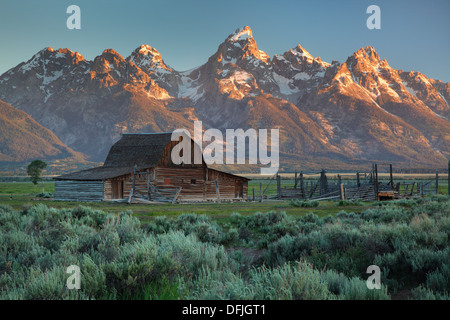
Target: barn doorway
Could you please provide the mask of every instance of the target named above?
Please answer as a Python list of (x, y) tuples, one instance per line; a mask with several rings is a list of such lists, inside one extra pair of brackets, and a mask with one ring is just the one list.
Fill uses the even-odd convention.
[(112, 198), (115, 199), (123, 199), (124, 181), (122, 180), (113, 180), (112, 183)]
[(235, 198), (243, 198), (243, 185), (242, 181), (235, 181)]

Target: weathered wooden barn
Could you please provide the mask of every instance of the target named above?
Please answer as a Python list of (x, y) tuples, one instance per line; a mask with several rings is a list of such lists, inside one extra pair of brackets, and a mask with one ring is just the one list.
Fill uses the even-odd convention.
[[(55, 178), (55, 199), (67, 201), (102, 201), (126, 199), (130, 201), (135, 198), (144, 201), (224, 201), (247, 200), (248, 182), (247, 178), (208, 168), (203, 159), (201, 164), (177, 164), (173, 163), (171, 156), (172, 149), (179, 143), (171, 140), (172, 133), (168, 133), (128, 134), (123, 134), (120, 140), (111, 147), (103, 166), (63, 175)], [(192, 160), (194, 156), (193, 149), (199, 147), (191, 139), (192, 153)]]

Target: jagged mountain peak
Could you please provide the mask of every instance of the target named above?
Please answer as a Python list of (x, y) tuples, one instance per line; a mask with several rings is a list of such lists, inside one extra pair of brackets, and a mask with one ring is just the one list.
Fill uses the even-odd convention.
[(253, 39), (253, 33), (252, 29), (248, 26), (244, 26), (235, 30), (233, 33), (228, 36), (227, 40), (232, 42), (241, 41), (249, 39)]
[(290, 49), (289, 51), (284, 54), (284, 57), (289, 59), (290, 56), (291, 60), (295, 60), (300, 64), (305, 63), (312, 64), (314, 63), (320, 65), (320, 66), (325, 68), (329, 66), (330, 66), (330, 64), (321, 60), (320, 56), (316, 57), (312, 55), (305, 49), (299, 44), (294, 48)]
[(159, 72), (171, 72), (174, 70), (165, 64), (159, 51), (149, 45), (143, 44), (134, 50), (131, 54), (127, 59), (135, 64), (139, 67), (145, 72), (150, 74), (156, 71)]
[[(246, 60), (249, 62), (258, 64), (259, 60), (260, 61), (267, 65), (270, 61), (269, 55), (263, 51), (258, 49), (256, 42), (253, 37), (253, 32), (249, 26), (245, 26), (235, 30), (232, 34), (229, 35), (226, 39), (219, 47), (217, 53), (213, 57), (217, 62), (221, 62), (223, 64), (231, 63), (235, 64), (239, 64), (238, 61)], [(257, 61), (250, 61), (256, 59)]]
[(382, 63), (385, 68), (387, 66), (387, 62), (384, 58), (382, 61), (379, 55), (376, 51), (374, 47), (370, 46), (366, 46), (365, 48), (360, 48), (358, 51), (354, 52), (352, 56), (348, 58), (349, 65), (355, 64), (354, 63), (354, 62), (358, 63), (369, 64), (376, 66), (380, 65)]
[(30, 60), (19, 65), (19, 70), (24, 74), (30, 70), (40, 68), (40, 69), (45, 68), (46, 65), (51, 64), (58, 64), (62, 67), (69, 65), (75, 65), (80, 63), (86, 61), (84, 57), (79, 53), (66, 48), (61, 48), (56, 50), (51, 47), (47, 47), (37, 52), (37, 53), (32, 56)]
[(144, 55), (161, 56), (159, 52), (154, 48), (149, 45), (145, 44), (143, 44), (137, 48), (134, 52)]
[(294, 55), (301, 57), (307, 57), (313, 59), (313, 56), (299, 44), (294, 48), (288, 51)]
[(103, 58), (111, 62), (115, 60), (123, 61), (125, 60), (123, 57), (123, 56), (113, 49), (109, 48), (110, 49), (105, 49), (100, 56), (97, 56), (96, 59), (101, 58)]

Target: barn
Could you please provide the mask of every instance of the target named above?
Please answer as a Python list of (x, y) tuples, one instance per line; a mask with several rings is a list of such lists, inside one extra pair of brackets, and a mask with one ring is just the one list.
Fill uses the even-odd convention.
[[(172, 149), (180, 142), (171, 140), (172, 132), (165, 133), (125, 134), (111, 147), (103, 166), (71, 173), (55, 177), (55, 200), (72, 201), (135, 201), (144, 202), (155, 201), (172, 202), (179, 201), (183, 202), (196, 201), (234, 201), (247, 199), (248, 182), (247, 178), (216, 170), (207, 166), (203, 159), (201, 164), (174, 164), (171, 158)], [(198, 146), (191, 140), (192, 150)]]

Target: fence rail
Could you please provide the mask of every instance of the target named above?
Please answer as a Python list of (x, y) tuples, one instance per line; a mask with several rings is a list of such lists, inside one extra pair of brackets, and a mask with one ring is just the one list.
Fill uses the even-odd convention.
[[(260, 183), (259, 192), (259, 196), (255, 196), (255, 190), (253, 190), (253, 200), (274, 199), (332, 200), (353, 200), (370, 201), (386, 199), (396, 199), (423, 196), (427, 196), (438, 193), (439, 187), (438, 180), (440, 175), (436, 172), (436, 179), (421, 181), (405, 181), (395, 182), (393, 177), (392, 164), (380, 164), (383, 165), (389, 165), (390, 173), (387, 180), (379, 181), (378, 170), (377, 164), (374, 164), (371, 172), (360, 173), (356, 173), (356, 179), (343, 181), (339, 175), (333, 180), (328, 178), (325, 170), (322, 170), (319, 177), (315, 180), (305, 180), (302, 172), (295, 174), (293, 186), (281, 186), (281, 177), (277, 174), (272, 177), (263, 192), (262, 182)], [(276, 181), (276, 190), (268, 188), (270, 185)], [(449, 177), (449, 187), (450, 185), (450, 175)]]

